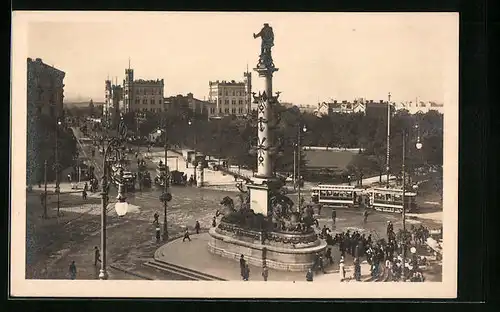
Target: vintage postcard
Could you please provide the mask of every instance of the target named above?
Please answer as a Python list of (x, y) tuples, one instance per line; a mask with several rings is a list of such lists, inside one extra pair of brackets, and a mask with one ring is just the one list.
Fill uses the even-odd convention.
[(458, 13), (445, 13), (87, 12), (45, 12), (13, 12), (12, 81), (10, 271), (10, 296), (63, 297), (338, 298), (455, 298), (457, 293), (458, 144)]

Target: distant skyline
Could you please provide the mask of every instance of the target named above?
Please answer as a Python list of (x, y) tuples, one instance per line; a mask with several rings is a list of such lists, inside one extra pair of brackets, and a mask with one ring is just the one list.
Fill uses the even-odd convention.
[(248, 67), (252, 73), (254, 93), (263, 90), (263, 80), (252, 69), (257, 63), (260, 50), (260, 39), (253, 39), (252, 33), (257, 33), (266, 21), (275, 32), (274, 61), (279, 70), (274, 76), (274, 91), (281, 91), (280, 101), (313, 105), (330, 99), (349, 100), (359, 97), (375, 100), (387, 100), (387, 94), (391, 91), (391, 100), (396, 102), (416, 100), (433, 101), (446, 104), (447, 93), (453, 83), (458, 84), (458, 14), (450, 13), (252, 13), (90, 12), (51, 12), (50, 19), (40, 19), (31, 23), (28, 32), (28, 57), (37, 58), (66, 72), (65, 85), (65, 97), (68, 101), (93, 99), (96, 103), (104, 100), (104, 82), (107, 77), (121, 84), (130, 59), (136, 79), (165, 79), (165, 96), (192, 93), (199, 99), (208, 98), (208, 82), (216, 80), (243, 80), (243, 73)]

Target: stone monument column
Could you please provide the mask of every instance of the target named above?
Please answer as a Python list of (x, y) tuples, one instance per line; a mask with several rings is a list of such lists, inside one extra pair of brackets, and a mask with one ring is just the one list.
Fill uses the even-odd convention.
[(254, 38), (261, 37), (262, 41), (261, 46), (261, 52), (257, 66), (254, 69), (261, 78), (265, 78), (265, 91), (254, 96), (254, 101), (258, 104), (257, 109), (258, 114), (257, 125), (258, 140), (255, 149), (257, 161), (257, 173), (252, 184), (247, 185), (250, 192), (250, 208), (256, 213), (261, 213), (267, 217), (269, 210), (269, 196), (272, 191), (280, 187), (279, 182), (274, 175), (272, 158), (276, 150), (273, 141), (273, 134), (269, 126), (272, 116), (272, 107), (277, 101), (278, 96), (273, 96), (272, 85), (273, 73), (279, 70), (274, 65), (272, 58), (271, 49), (274, 45), (274, 36), (272, 28), (266, 23), (262, 29), (258, 34), (254, 34)]

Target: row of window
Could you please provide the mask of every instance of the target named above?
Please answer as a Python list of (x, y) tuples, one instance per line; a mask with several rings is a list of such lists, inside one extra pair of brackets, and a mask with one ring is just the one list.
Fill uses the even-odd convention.
[[(141, 103), (145, 105), (148, 104), (148, 99), (142, 99), (142, 102), (141, 99), (135, 99), (135, 104), (141, 104)], [(154, 99), (150, 99), (149, 104), (155, 105), (156, 104), (156, 100)], [(163, 101), (162, 100), (158, 100), (158, 104), (162, 104)]]
[(135, 93), (139, 95), (160, 95), (162, 94), (162, 90), (159, 88), (144, 88), (146, 89), (140, 88), (135, 89), (136, 92)]
[[(229, 114), (231, 112), (232, 114), (236, 114), (238, 111), (238, 114), (242, 114), (245, 113), (245, 109), (241, 108), (235, 109), (237, 108), (233, 108), (230, 110), (229, 108), (225, 108), (223, 112), (222, 108), (219, 108), (219, 114), (222, 114), (224, 112), (225, 114)], [(215, 114), (216, 113), (216, 109), (214, 108), (210, 108), (210, 112), (211, 114)]]
[[(244, 96), (246, 92), (244, 91), (236, 91), (228, 92), (227, 89), (224, 93), (225, 96), (229, 96), (231, 94), (233, 96)], [(220, 89), (218, 93), (220, 97), (221, 96), (223, 95), (223, 91), (221, 90)], [(211, 95), (217, 95), (217, 91), (212, 91)]]
[[(239, 101), (238, 99), (238, 104), (241, 105), (242, 105), (248, 101), (240, 99)], [(225, 105), (229, 105), (230, 102), (229, 99), (225, 99), (224, 103)], [(232, 99), (231, 102), (232, 105), (236, 105), (236, 99)], [(219, 99), (219, 104), (223, 104), (222, 99)]]

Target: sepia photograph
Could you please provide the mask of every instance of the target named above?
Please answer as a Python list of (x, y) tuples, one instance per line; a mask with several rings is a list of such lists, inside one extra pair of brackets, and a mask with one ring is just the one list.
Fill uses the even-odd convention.
[(458, 202), (458, 13), (144, 12), (14, 11), (12, 17), (12, 60), (10, 234), (10, 296), (42, 297), (277, 298), (453, 298), (457, 296)]

